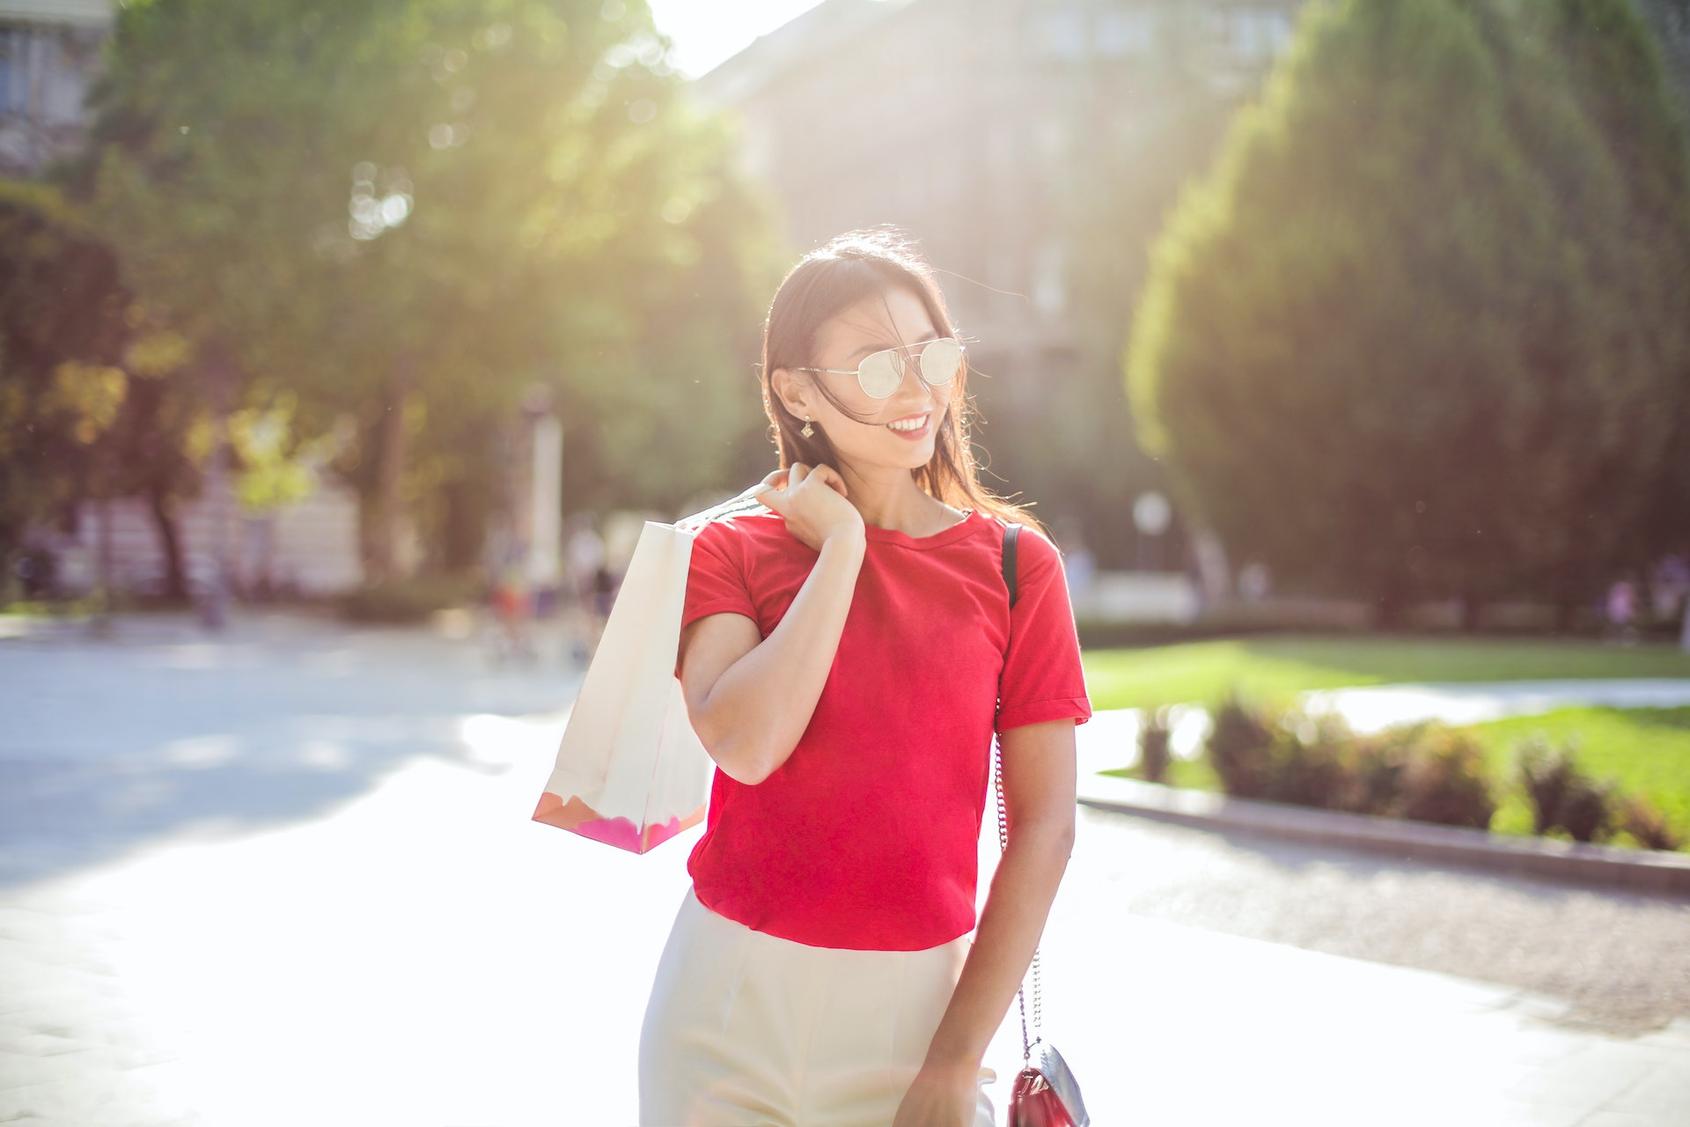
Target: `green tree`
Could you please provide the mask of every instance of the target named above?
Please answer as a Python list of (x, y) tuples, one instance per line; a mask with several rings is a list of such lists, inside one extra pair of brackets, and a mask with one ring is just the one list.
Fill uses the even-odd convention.
[(1654, 260), (1633, 238), (1634, 205), (1598, 118), (1570, 77), (1565, 44), (1507, 6), (1342, 2), (1307, 7), (1293, 47), (1260, 98), (1237, 117), (1212, 176), (1188, 189), (1159, 241), (1123, 364), (1145, 447), (1167, 462), (1178, 496), (1234, 548), (1269, 563), (1284, 584), (1373, 598), (1382, 623), (1395, 621), (1407, 599), (1431, 595), (1480, 599), (1531, 584), (1569, 600), (1638, 547), (1675, 424), (1659, 410), (1683, 370), (1678, 337), (1662, 320), (1661, 287), (1672, 271), (1670, 247)]
[[(95, 92), (94, 154), (80, 177), (135, 287), (189, 334), (224, 408), (265, 407), (292, 391), (295, 423), (305, 431), (351, 413), (360, 437), (339, 466), (361, 490), (365, 573), (376, 580), (395, 574), (401, 524), (415, 514), (435, 531), (456, 525), (441, 497), (472, 497), (487, 476), (485, 435), (539, 382), (590, 412), (617, 396), (651, 337), (679, 342), (725, 304), (749, 317), (745, 229), (705, 232), (711, 195), (740, 198), (721, 128), (688, 112), (643, 5), (566, 0), (261, 0), (235, 5), (202, 0), (149, 0), (119, 12), (107, 74)], [(709, 280), (716, 292), (672, 322), (653, 322), (647, 292), (677, 277)], [(654, 445), (613, 446), (607, 476), (631, 473)], [(720, 352), (687, 358), (696, 369), (727, 371), (735, 358)], [(755, 231), (759, 210), (749, 202), (730, 213)], [(721, 414), (668, 420), (675, 435)], [(676, 372), (639, 373), (672, 391)]]
[[(1477, 6), (1472, 10), (1509, 79), (1512, 135), (1557, 191), (1563, 235), (1582, 255), (1594, 291), (1578, 315), (1592, 324), (1597, 358), (1591, 382), (1572, 378), (1565, 356), (1576, 344), (1555, 321), (1533, 336), (1531, 359), (1547, 412), (1567, 420), (1603, 418), (1602, 400), (1615, 401), (1626, 409), (1623, 434), (1593, 434), (1582, 446), (1589, 459), (1559, 482), (1562, 493), (1538, 492), (1546, 507), (1539, 520), (1515, 525), (1529, 534), (1514, 550), (1528, 588), (1553, 595), (1566, 611), (1621, 565), (1643, 569), (1664, 551), (1690, 548), (1690, 321), (1683, 314), (1690, 290), (1690, 151), (1683, 110), (1667, 83), (1656, 38), (1629, 0), (1552, 0), (1546, 3)], [(1561, 127), (1541, 96), (1552, 77), (1577, 108)], [(1615, 173), (1613, 194), (1593, 192), (1586, 148), (1593, 143), (1603, 153), (1598, 165)]]
[[(184, 392), (180, 374), (190, 355), (186, 339), (158, 320), (121, 282), (116, 258), (82, 213), (49, 183), (0, 182), (0, 240), (11, 252), (0, 258), (0, 575), (8, 579), (27, 529), (54, 524), (76, 504), (136, 495), (145, 499), (165, 560), (165, 594), (181, 599), (187, 594), (186, 566), (176, 512), (178, 501), (196, 490), (209, 432), (201, 398)], [(110, 578), (101, 570), (97, 581), (103, 586)]]

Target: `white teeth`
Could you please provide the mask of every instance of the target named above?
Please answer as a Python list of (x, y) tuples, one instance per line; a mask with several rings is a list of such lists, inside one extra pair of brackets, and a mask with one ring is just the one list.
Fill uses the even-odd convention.
[(921, 429), (926, 424), (927, 420), (926, 415), (911, 422), (902, 422), (885, 424), (891, 429), (905, 431), (913, 431)]

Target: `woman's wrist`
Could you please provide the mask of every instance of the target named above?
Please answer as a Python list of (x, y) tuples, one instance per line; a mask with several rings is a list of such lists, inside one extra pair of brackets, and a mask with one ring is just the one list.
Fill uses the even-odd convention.
[(936, 1078), (961, 1080), (966, 1079), (971, 1082), (977, 1078), (983, 1063), (983, 1057), (976, 1059), (966, 1055), (944, 1054), (940, 1055), (930, 1051), (921, 1066), (920, 1071)]
[(831, 532), (822, 543), (822, 551), (835, 547), (835, 554), (846, 552), (861, 553), (866, 551), (866, 534), (860, 527)]

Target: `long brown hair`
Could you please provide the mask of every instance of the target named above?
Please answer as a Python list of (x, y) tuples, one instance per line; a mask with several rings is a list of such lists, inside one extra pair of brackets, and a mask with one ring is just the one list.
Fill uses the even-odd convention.
[[(774, 392), (770, 373), (781, 368), (819, 366), (813, 352), (821, 324), (862, 299), (899, 286), (919, 297), (939, 334), (965, 341), (952, 322), (932, 268), (911, 240), (896, 227), (884, 225), (845, 232), (805, 255), (783, 279), (773, 299), (763, 329), (761, 384), (764, 410), (773, 427), (781, 469), (798, 462), (840, 466), (836, 451), (820, 427), (810, 439), (800, 433), (805, 421), (796, 418)], [(1023, 507), (993, 494), (979, 483), (969, 432), (976, 409), (968, 394), (969, 365), (966, 358), (957, 376), (944, 424), (936, 430), (934, 457), (911, 473), (920, 488), (939, 501), (961, 508), (974, 509), (1010, 522), (1028, 525), (1054, 541), (1048, 529)], [(816, 389), (846, 416), (870, 422), (841, 402), (824, 380), (815, 380)]]

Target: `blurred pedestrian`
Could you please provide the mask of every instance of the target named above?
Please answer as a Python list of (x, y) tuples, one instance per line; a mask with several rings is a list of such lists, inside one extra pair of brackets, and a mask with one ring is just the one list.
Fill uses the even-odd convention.
[(606, 551), (603, 539), (594, 527), (592, 513), (583, 513), (575, 517), (575, 527), (567, 539), (565, 549), (570, 597), (571, 649), (576, 662), (585, 666), (596, 649), (597, 641), (602, 632), (604, 619), (597, 611), (598, 601), (595, 593), (598, 582), (598, 573), (605, 565)]
[(1635, 641), (1637, 633), (1635, 622), (1637, 608), (1636, 589), (1632, 580), (1628, 577), (1615, 580), (1609, 587), (1606, 606), (1608, 625), (1611, 633), (1628, 643)]
[(1662, 621), (1678, 621), (1682, 616), (1686, 603), (1690, 598), (1690, 560), (1680, 553), (1669, 553), (1657, 561), (1653, 577), (1654, 617)]
[(532, 635), (533, 594), (525, 566), (526, 554), (519, 543), (512, 541), (505, 549), (495, 573), (491, 591), (491, 604), (496, 625), (494, 655), (496, 662), (509, 658), (532, 663), (538, 658)]

